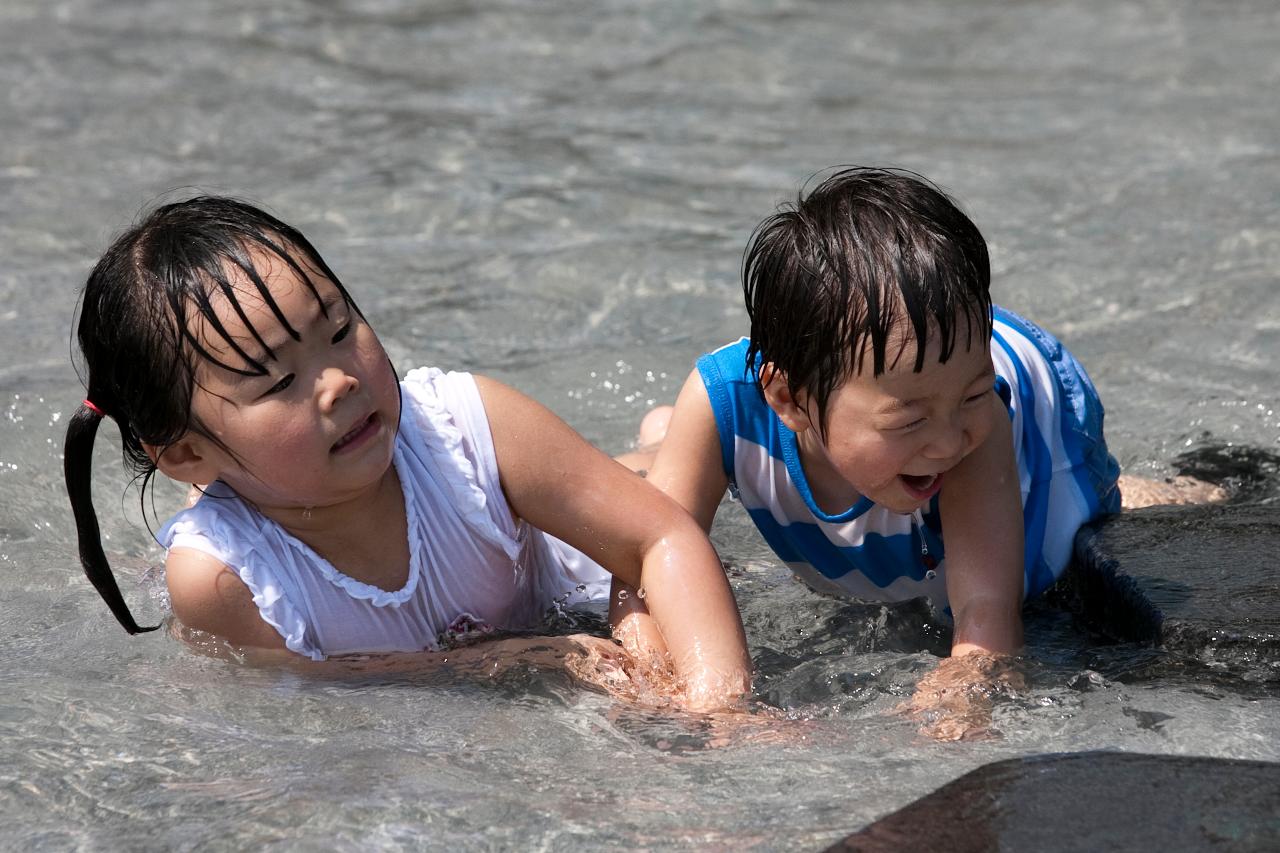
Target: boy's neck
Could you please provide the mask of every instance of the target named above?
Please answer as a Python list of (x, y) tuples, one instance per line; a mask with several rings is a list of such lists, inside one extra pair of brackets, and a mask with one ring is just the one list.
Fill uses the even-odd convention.
[(814, 429), (807, 429), (796, 434), (796, 443), (800, 461), (810, 492), (816, 505), (827, 515), (836, 515), (842, 513), (857, 503), (861, 496), (853, 486), (836, 471)]

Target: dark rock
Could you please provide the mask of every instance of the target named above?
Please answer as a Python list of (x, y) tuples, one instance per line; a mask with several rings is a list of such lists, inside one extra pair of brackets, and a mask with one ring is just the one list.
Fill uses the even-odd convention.
[(1049, 853), (1061, 851), (1280, 851), (1280, 764), (1195, 757), (1095, 752), (1036, 756), (998, 762), (982, 766), (832, 846), (829, 851), (865, 851), (869, 853), (912, 851), (945, 851), (951, 853), (1004, 850)]
[(1261, 503), (1150, 508), (1124, 512), (1095, 526), (1083, 528), (1076, 538), (1076, 564), (1067, 583), (1080, 612), (1092, 626), (1115, 639), (1154, 643), (1170, 651), (1227, 664), (1247, 664), (1280, 678), (1280, 576), (1277, 572), (1277, 555), (1280, 551), (1280, 507)]
[(1227, 445), (1217, 444), (1197, 447), (1178, 456), (1172, 463), (1178, 473), (1222, 486), (1229, 492), (1236, 503), (1275, 502), (1280, 496), (1280, 456), (1264, 449), (1245, 445)]

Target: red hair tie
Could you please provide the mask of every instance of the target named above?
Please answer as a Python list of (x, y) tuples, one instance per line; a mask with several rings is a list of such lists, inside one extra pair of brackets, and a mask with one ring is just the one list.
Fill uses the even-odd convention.
[(97, 406), (89, 400), (85, 399), (82, 404), (86, 407), (100, 418), (105, 418), (106, 416), (104, 412)]

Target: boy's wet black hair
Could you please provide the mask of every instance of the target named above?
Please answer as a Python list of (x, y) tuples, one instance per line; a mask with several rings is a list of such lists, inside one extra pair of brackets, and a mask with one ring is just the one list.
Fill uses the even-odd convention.
[(785, 204), (756, 228), (745, 251), (742, 278), (751, 331), (746, 366), (750, 373), (758, 359), (782, 371), (792, 394), (804, 388), (816, 403), (824, 433), (829, 396), (850, 376), (860, 374), (869, 354), (873, 377), (894, 365), (911, 339), (894, 347), (904, 319), (916, 340), (914, 372), (923, 369), (927, 341), (935, 336), (940, 344), (940, 361), (947, 362), (962, 332), (965, 347), (988, 340), (993, 326), (987, 244), (974, 224), (943, 191), (921, 176), (905, 170), (853, 167), (835, 172), (793, 204)]
[[(203, 196), (158, 207), (113, 242), (93, 269), (83, 290), (77, 336), (82, 356), (82, 375), (88, 399), (70, 418), (65, 438), (64, 467), (66, 485), (76, 523), (81, 561), (87, 576), (120, 622), (132, 634), (155, 629), (139, 627), (128, 610), (105, 556), (90, 492), (93, 442), (102, 417), (111, 418), (120, 431), (125, 464), (142, 483), (143, 492), (157, 468), (143, 445), (166, 448), (190, 430), (215, 440), (192, 415), (190, 403), (199, 358), (246, 377), (266, 375), (270, 369), (229, 336), (212, 308), (216, 299), (230, 305), (271, 361), (276, 357), (241, 308), (238, 293), (251, 289), (270, 308), (280, 326), (296, 341), (300, 336), (284, 316), (253, 263), (250, 251), (265, 252), (280, 258), (312, 292), (326, 318), (328, 313), (312, 279), (317, 272), (332, 281), (351, 310), (359, 312), (342, 284), (308, 240), (295, 229), (254, 206), (232, 198)], [(201, 317), (208, 334), (219, 337), (238, 358), (230, 363), (215, 358), (190, 330), (194, 318)]]

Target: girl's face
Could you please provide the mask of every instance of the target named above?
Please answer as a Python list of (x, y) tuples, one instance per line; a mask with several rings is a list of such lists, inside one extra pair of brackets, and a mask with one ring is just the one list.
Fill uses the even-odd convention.
[[(320, 300), (282, 259), (262, 249), (250, 254), (279, 311), (301, 338), (294, 341), (246, 276), (232, 279), (243, 318), (227, 298), (214, 298), (214, 311), (232, 341), (269, 370), (266, 376), (243, 376), (200, 358), (191, 408), (199, 423), (233, 453), (210, 447), (219, 478), (260, 509), (326, 506), (357, 498), (378, 484), (390, 470), (399, 415), (399, 386), (386, 354), (370, 326), (348, 305), (334, 283), (317, 270), (307, 270)], [(191, 332), (220, 363), (240, 367), (245, 360), (200, 317)]]
[(922, 372), (913, 372), (915, 345), (908, 345), (890, 368), (874, 379), (868, 369), (847, 379), (828, 399), (826, 436), (818, 436), (816, 406), (810, 403), (803, 419), (809, 427), (797, 436), (803, 463), (816, 499), (825, 511), (840, 512), (864, 496), (896, 512), (908, 513), (924, 506), (942, 487), (945, 474), (988, 438), (997, 418), (1008, 416), (995, 391), (989, 339), (966, 348), (961, 339), (945, 364), (938, 361), (938, 343), (930, 339)]

